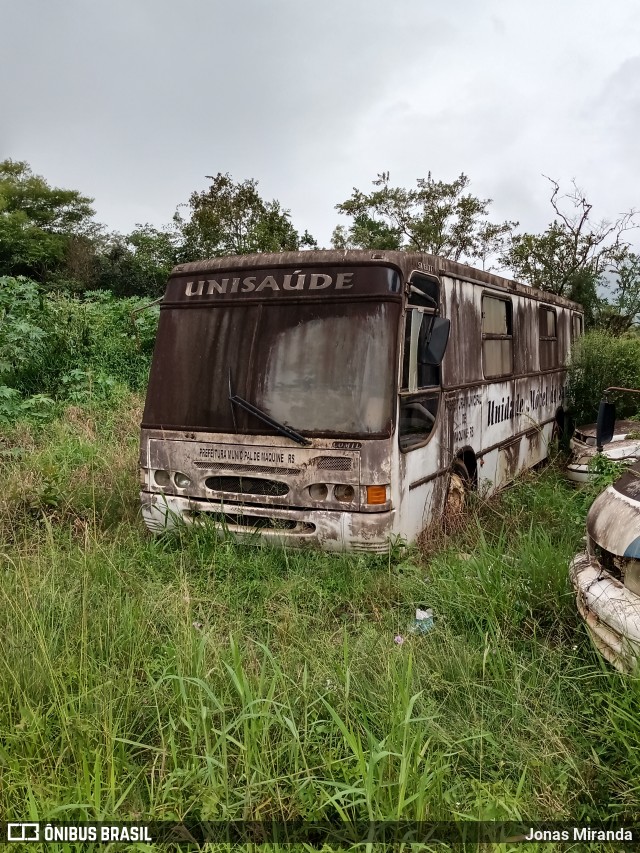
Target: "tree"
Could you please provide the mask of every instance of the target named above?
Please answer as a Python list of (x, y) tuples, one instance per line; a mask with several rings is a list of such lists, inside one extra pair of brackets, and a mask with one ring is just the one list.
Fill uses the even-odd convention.
[(640, 321), (640, 255), (628, 251), (620, 261), (613, 264), (612, 271), (615, 278), (609, 299), (603, 299), (597, 308), (596, 324), (601, 328), (605, 329), (615, 335), (620, 335), (628, 331)]
[(516, 277), (534, 286), (579, 302), (584, 306), (587, 319), (593, 323), (601, 301), (597, 289), (604, 284), (606, 271), (623, 263), (630, 247), (623, 236), (634, 224), (635, 211), (631, 210), (611, 222), (605, 220), (595, 223), (591, 220), (592, 206), (574, 181), (571, 189), (566, 195), (561, 195), (558, 181), (548, 178), (552, 186), (550, 201), (556, 217), (542, 234), (525, 233), (512, 236), (510, 245), (501, 258), (504, 264), (512, 269)]
[(41, 283), (54, 284), (56, 277), (68, 275), (68, 263), (73, 268), (73, 257), (88, 246), (101, 229), (93, 220), (94, 211), (91, 205), (93, 200), (76, 191), (51, 187), (42, 176), (34, 175), (28, 163), (9, 159), (0, 162), (0, 274), (29, 276)]
[(276, 252), (299, 249), (304, 247), (317, 248), (315, 240), (305, 231), (302, 237), (291, 223), (289, 211), (283, 209), (277, 199), (269, 202), (262, 199), (257, 190), (258, 181), (251, 179), (236, 183), (229, 174), (219, 173), (215, 176), (206, 176), (212, 182), (208, 190), (192, 193), (188, 202), (189, 216), (185, 219), (178, 210), (173, 220), (181, 236), (179, 259), (185, 261), (217, 256), (245, 254), (256, 252)]
[(158, 229), (149, 224), (139, 225), (128, 235), (112, 234), (105, 242), (96, 258), (97, 269), (96, 280), (96, 288), (110, 290), (118, 297), (145, 296), (154, 298), (162, 295), (171, 269), (176, 264), (178, 251), (176, 234), (168, 229)]
[(350, 198), (335, 207), (353, 220), (349, 227), (339, 226), (333, 231), (332, 242), (335, 248), (401, 249), (424, 252), (451, 258), (457, 261), (480, 259), (484, 267), (491, 256), (501, 251), (516, 222), (490, 223), (487, 219), (490, 199), (480, 199), (465, 191), (469, 185), (469, 178), (463, 173), (451, 183), (435, 180), (429, 171), (426, 179), (418, 178), (416, 190), (391, 186), (389, 172), (379, 174), (373, 184), (377, 189), (367, 194), (355, 188)]

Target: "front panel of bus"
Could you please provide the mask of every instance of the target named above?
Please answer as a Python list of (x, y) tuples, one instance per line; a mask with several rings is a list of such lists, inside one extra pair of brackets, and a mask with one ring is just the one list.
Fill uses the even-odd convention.
[(190, 521), (206, 514), (235, 533), (276, 537), (299, 544), (307, 542), (329, 548), (385, 549), (394, 522), (391, 495), (391, 445), (396, 417), (399, 333), (403, 298), (401, 273), (391, 266), (361, 266), (217, 270), (203, 276), (177, 275), (170, 280), (163, 303), (142, 426), (141, 461), (143, 516), (152, 530), (170, 526), (178, 519)]

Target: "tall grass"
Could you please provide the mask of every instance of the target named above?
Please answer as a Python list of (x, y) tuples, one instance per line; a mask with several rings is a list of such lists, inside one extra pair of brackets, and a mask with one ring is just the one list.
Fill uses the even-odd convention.
[[(4, 539), (0, 593), (0, 720), (1, 808), (6, 817), (101, 819), (264, 819), (364, 817), (374, 819), (595, 819), (638, 812), (638, 682), (610, 671), (598, 659), (577, 617), (567, 578), (567, 562), (581, 544), (586, 503), (583, 494), (568, 489), (555, 468), (527, 478), (471, 513), (464, 528), (427, 552), (390, 550), (388, 556), (334, 555), (235, 545), (206, 526), (172, 537), (147, 537), (137, 514), (137, 400), (129, 397), (116, 411), (72, 408), (44, 434), (19, 424), (4, 435), (0, 527)], [(436, 624), (427, 634), (411, 634), (414, 611), (419, 604), (433, 607)]]

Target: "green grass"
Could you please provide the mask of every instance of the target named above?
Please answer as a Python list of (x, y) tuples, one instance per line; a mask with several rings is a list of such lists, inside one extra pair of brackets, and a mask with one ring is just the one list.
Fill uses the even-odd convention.
[[(596, 655), (577, 616), (567, 577), (567, 562), (580, 546), (588, 495), (567, 488), (555, 467), (524, 479), (497, 499), (478, 504), (459, 533), (426, 541), (422, 550), (378, 556), (339, 556), (237, 545), (219, 540), (208, 526), (165, 539), (147, 537), (137, 512), (137, 399), (130, 398), (114, 411), (73, 408), (41, 434), (23, 424), (4, 434), (2, 446), (0, 633), (0, 806), (3, 816), (27, 819), (278, 819), (364, 816), (373, 819), (566, 819), (576, 821), (637, 814), (640, 798), (639, 681), (611, 671)], [(409, 633), (416, 605), (433, 607), (435, 627), (424, 636)]]

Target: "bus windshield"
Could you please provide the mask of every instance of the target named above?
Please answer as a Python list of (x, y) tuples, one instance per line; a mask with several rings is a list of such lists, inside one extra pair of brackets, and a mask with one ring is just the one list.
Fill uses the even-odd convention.
[(374, 301), (348, 302), (334, 302), (199, 306), (195, 308), (168, 307), (162, 311), (143, 422), (143, 427), (197, 430), (229, 433), (272, 434), (276, 431), (229, 401), (229, 380), (233, 392), (278, 421), (304, 433), (355, 436), (389, 435), (391, 429), (396, 369), (396, 338), (400, 307), (398, 303)]

